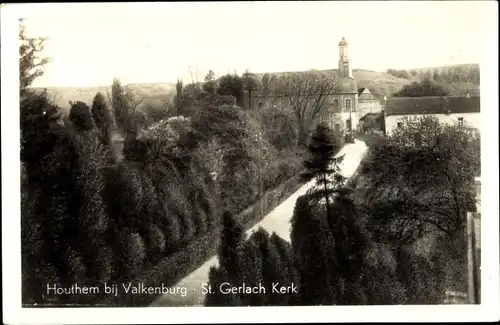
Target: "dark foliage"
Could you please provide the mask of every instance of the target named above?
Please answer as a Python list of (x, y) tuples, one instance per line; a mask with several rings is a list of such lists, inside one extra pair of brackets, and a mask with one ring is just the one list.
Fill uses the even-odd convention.
[(413, 82), (409, 85), (404, 86), (400, 91), (397, 92), (392, 96), (397, 97), (415, 97), (438, 96), (445, 96), (451, 94), (448, 90), (441, 86), (436, 84), (429, 79), (425, 79), (420, 82)]
[(101, 93), (97, 93), (93, 100), (91, 112), (95, 123), (102, 136), (103, 142), (106, 145), (110, 144), (111, 140), (111, 134), (113, 123), (111, 112), (108, 107), (104, 95)]
[(242, 78), (236, 74), (232, 75), (228, 74), (220, 78), (219, 83), (219, 87), (216, 92), (220, 95), (229, 95), (234, 97), (238, 106), (243, 107), (244, 105), (244, 82)]
[(90, 109), (87, 104), (82, 102), (78, 101), (74, 103), (70, 101), (71, 107), (69, 117), (70, 120), (77, 131), (88, 131), (94, 128), (95, 125)]

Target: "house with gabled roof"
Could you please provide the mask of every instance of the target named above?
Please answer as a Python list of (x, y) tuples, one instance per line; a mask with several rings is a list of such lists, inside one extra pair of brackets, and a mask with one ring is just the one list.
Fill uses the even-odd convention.
[(381, 103), (370, 91), (367, 87), (363, 87), (358, 89), (358, 98), (357, 109), (359, 113), (359, 118), (360, 120), (368, 114), (372, 113), (373, 114), (382, 112), (383, 108)]
[(385, 128), (388, 135), (394, 128), (401, 127), (403, 118), (408, 117), (435, 116), (442, 123), (453, 125), (458, 125), (475, 129), (480, 130), (480, 96), (447, 96), (425, 97), (399, 97), (388, 99), (385, 109)]

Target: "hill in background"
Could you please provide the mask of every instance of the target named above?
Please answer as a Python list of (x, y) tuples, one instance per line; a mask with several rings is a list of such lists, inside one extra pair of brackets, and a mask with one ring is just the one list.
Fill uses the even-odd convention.
[[(49, 96), (57, 105), (63, 109), (61, 113), (68, 113), (70, 108), (69, 101), (81, 101), (86, 103), (91, 107), (94, 96), (100, 91), (106, 98), (108, 93), (111, 94), (111, 86), (103, 86), (101, 87), (57, 87), (35, 88), (33, 89), (41, 91), (45, 88)], [(145, 108), (149, 106), (153, 106), (155, 107), (164, 105), (165, 102), (172, 100), (175, 93), (175, 84), (166, 83), (150, 84), (145, 84), (137, 83), (125, 85), (124, 88), (132, 92), (136, 100), (143, 100), (140, 106), (141, 108)]]
[[(373, 71), (362, 69), (353, 69), (353, 75), (357, 82), (358, 88), (367, 87), (381, 101), (385, 96), (389, 97), (406, 85), (414, 81), (420, 81), (425, 78), (429, 78), (446, 89), (453, 95), (462, 95), (466, 92), (479, 92), (479, 64), (464, 64), (449, 66), (401, 70), (389, 69), (385, 72)], [(131, 91), (137, 100), (143, 101), (139, 107), (143, 109), (150, 106), (157, 107), (164, 106), (166, 102), (171, 101), (175, 94), (175, 83), (137, 83), (125, 85), (125, 88)], [(91, 105), (94, 96), (99, 92), (105, 95), (110, 91), (110, 85), (100, 87), (47, 87), (47, 92), (57, 105), (63, 108), (63, 113), (67, 113), (70, 106), (68, 101), (81, 101)], [(44, 88), (34, 88), (40, 90)]]

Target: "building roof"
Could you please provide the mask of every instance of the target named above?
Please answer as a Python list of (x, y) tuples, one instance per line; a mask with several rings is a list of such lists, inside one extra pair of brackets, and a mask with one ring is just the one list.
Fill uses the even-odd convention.
[(383, 123), (383, 119), (384, 117), (383, 112), (379, 112), (375, 113), (368, 113), (361, 118), (360, 117), (360, 122), (362, 122), (364, 127), (367, 128), (375, 125), (378, 123)]
[(364, 121), (371, 120), (379, 116), (381, 116), (382, 113), (380, 112), (376, 112), (378, 113), (368, 113), (359, 119), (360, 121)]
[(370, 91), (368, 87), (362, 87), (364, 88), (359, 88), (358, 91), (359, 100), (360, 102), (367, 101), (374, 101), (374, 100), (378, 101), (378, 100)]
[(478, 96), (469, 97), (459, 96), (445, 96), (443, 97), (402, 97), (389, 99), (385, 109), (386, 115), (402, 115), (425, 114), (440, 114), (463, 113), (480, 113), (480, 97)]

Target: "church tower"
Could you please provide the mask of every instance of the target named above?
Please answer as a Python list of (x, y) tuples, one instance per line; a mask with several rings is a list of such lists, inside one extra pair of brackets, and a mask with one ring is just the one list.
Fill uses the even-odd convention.
[(346, 77), (353, 78), (352, 74), (352, 70), (349, 58), (348, 59), (347, 47), (348, 49), (348, 44), (344, 37), (343, 37), (339, 44), (340, 59), (339, 60), (339, 68), (340, 74), (342, 77)]

